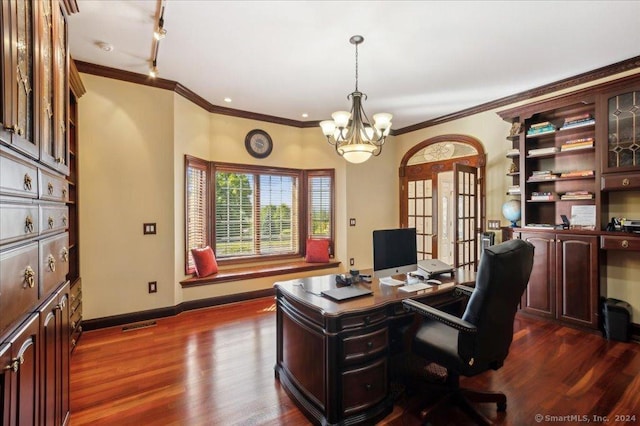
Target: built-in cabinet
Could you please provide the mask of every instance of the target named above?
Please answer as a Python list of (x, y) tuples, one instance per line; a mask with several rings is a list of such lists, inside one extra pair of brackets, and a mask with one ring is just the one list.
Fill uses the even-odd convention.
[[(70, 127), (69, 62), (65, 8), (68, 3), (55, 0), (7, 0), (0, 3), (0, 27), (2, 62), (0, 66), (0, 357), (0, 416), (3, 425), (63, 425), (69, 422), (69, 361), (72, 331), (71, 326), (72, 292), (70, 280), (80, 283), (77, 249), (77, 225), (77, 176), (69, 177), (73, 158), (69, 142), (77, 143), (77, 132)], [(75, 300), (80, 299), (79, 293), (76, 289)]]
[(513, 185), (520, 188), (521, 222), (513, 231), (513, 237), (528, 240), (536, 247), (533, 271), (521, 305), (521, 311), (585, 328), (596, 329), (600, 326), (600, 299), (606, 295), (606, 268), (607, 252), (614, 250), (618, 252), (640, 250), (640, 235), (620, 228), (613, 232), (608, 226), (618, 207), (609, 201), (613, 193), (640, 191), (640, 74), (627, 77), (563, 95), (499, 112), (500, 117), (512, 124), (512, 130), (508, 136), (507, 156), (513, 158)]
[(532, 232), (516, 232), (514, 237), (523, 239), (533, 244), (535, 248), (534, 265), (529, 283), (522, 297), (521, 307), (523, 311), (584, 327), (595, 329), (599, 326), (598, 257), (598, 237), (594, 235), (580, 235), (560, 233)]

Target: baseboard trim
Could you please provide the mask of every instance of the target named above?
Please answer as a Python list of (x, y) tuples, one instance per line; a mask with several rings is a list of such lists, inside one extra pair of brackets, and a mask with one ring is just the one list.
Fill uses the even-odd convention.
[(92, 319), (82, 321), (83, 331), (87, 331), (120, 326), (145, 321), (173, 316), (185, 311), (206, 308), (260, 298), (275, 296), (275, 290), (272, 288), (260, 290), (196, 300), (183, 302), (174, 306), (155, 309)]

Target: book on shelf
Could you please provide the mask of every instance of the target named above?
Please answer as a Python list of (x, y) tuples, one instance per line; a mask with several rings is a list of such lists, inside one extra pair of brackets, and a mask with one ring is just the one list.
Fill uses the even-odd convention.
[(551, 224), (537, 223), (530, 223), (525, 225), (525, 228), (534, 229), (542, 229), (546, 230), (549, 229), (553, 229), (556, 227), (555, 226)]
[(584, 120), (593, 119), (592, 114), (587, 112), (587, 113), (578, 114), (573, 116), (565, 117), (564, 122), (565, 124)]
[(506, 156), (509, 157), (513, 157), (521, 155), (519, 149), (515, 148), (513, 149), (508, 150)]
[(561, 195), (561, 199), (592, 199), (594, 194), (586, 190), (579, 190), (577, 191), (568, 191)]
[(564, 143), (561, 147), (561, 151), (564, 151), (576, 149), (590, 148), (594, 146), (594, 139), (590, 137), (591, 138), (585, 138), (570, 140)]
[(530, 125), (530, 129), (538, 129), (547, 127), (551, 126), (555, 127), (552, 123), (548, 121), (543, 121), (545, 122), (541, 122), (533, 124)]
[(530, 149), (528, 152), (528, 155), (532, 156), (550, 154), (559, 152), (557, 147), (547, 147), (545, 148)]
[(561, 178), (586, 177), (595, 176), (595, 171), (593, 170), (574, 170), (576, 171), (562, 172), (560, 175)]
[(550, 125), (542, 127), (536, 128), (530, 128), (527, 132), (527, 136), (535, 136), (550, 133), (552, 133), (556, 131), (556, 127), (551, 124)]
[(510, 195), (514, 195), (521, 194), (521, 190), (519, 185), (513, 185), (508, 188), (507, 193)]
[(528, 180), (531, 181), (538, 181), (553, 180), (558, 178), (558, 173), (556, 173), (549, 171), (533, 171), (531, 176), (530, 176)]
[(560, 130), (562, 130), (579, 127), (591, 125), (595, 124), (595, 119), (591, 118), (590, 119), (586, 119), (567, 122), (564, 123)]
[(530, 201), (553, 201), (555, 198), (555, 194), (551, 192), (535, 192), (535, 191), (531, 193)]

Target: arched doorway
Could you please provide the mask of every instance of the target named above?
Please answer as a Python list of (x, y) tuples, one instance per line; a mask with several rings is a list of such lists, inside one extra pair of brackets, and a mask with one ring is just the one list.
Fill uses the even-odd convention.
[(416, 145), (407, 152), (402, 159), (399, 172), (400, 180), (400, 226), (415, 227), (418, 235), (418, 259), (438, 258), (454, 266), (475, 269), (479, 258), (479, 236), (483, 232), (485, 219), (484, 207), (486, 154), (480, 141), (470, 136), (453, 134), (430, 138)]

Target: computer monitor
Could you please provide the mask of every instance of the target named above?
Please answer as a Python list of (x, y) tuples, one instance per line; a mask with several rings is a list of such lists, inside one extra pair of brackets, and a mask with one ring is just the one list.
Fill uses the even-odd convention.
[(374, 276), (378, 278), (388, 277), (393, 275), (413, 272), (418, 269), (417, 260), (417, 253), (416, 232), (416, 228), (397, 228), (399, 229), (377, 230), (373, 230), (373, 262)]

